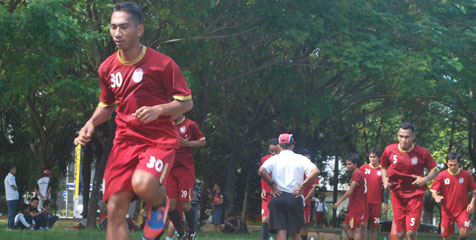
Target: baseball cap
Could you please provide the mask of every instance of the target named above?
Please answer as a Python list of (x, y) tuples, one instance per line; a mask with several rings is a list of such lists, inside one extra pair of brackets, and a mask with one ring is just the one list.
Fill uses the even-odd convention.
[(282, 133), (281, 135), (280, 133), (278, 140), (279, 138), (279, 144), (290, 144), (294, 143), (293, 134), (286, 133)]
[(48, 169), (46, 169), (42, 172), (45, 174), (50, 175), (51, 173), (52, 172)]

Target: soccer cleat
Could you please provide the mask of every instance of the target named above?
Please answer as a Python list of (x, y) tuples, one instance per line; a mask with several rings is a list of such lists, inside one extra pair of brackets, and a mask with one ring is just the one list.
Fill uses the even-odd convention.
[(167, 215), (169, 208), (169, 201), (168, 197), (165, 197), (165, 202), (163, 206), (158, 207), (154, 210), (150, 205), (147, 206), (148, 212), (148, 218), (144, 227), (142, 239), (153, 239), (155, 238), (164, 231), (165, 226), (167, 217)]
[(189, 233), (188, 236), (188, 240), (196, 240), (196, 237), (197, 233), (196, 232), (194, 233)]

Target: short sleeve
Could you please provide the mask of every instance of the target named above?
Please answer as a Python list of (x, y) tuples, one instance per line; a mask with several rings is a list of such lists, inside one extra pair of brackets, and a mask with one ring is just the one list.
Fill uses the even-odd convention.
[(476, 192), (476, 184), (471, 174), (469, 172), (465, 175), (467, 175), (468, 181), (468, 186), (471, 191), (472, 192)]
[(381, 167), (386, 169), (387, 168), (390, 166), (389, 157), (388, 146), (384, 151), (381, 157), (380, 165)]
[(201, 140), (205, 139), (205, 137), (198, 126), (198, 124), (196, 122), (192, 121), (189, 128), (191, 130), (192, 140)]
[(430, 151), (426, 151), (425, 156), (425, 165), (428, 170), (431, 170), (435, 168), (436, 167), (436, 163), (435, 161), (429, 152)]
[[(432, 192), (438, 192), (440, 191), (441, 183), (441, 174), (439, 174), (433, 183), (430, 190)], [(473, 181), (474, 183), (474, 180)]]
[(174, 99), (183, 101), (191, 99), (191, 91), (188, 86), (184, 76), (177, 64), (170, 58), (170, 61), (161, 73), (160, 77), (162, 82), (164, 86), (167, 91)]
[(272, 173), (274, 168), (272, 167), (274, 167), (273, 162), (273, 158), (271, 158), (269, 159), (262, 164), (261, 167), (263, 167), (268, 173)]
[(312, 169), (317, 167), (316, 166), (316, 165), (311, 162), (310, 160), (303, 156), (304, 160), (304, 163), (305, 175), (308, 176)]
[(318, 186), (319, 184), (319, 179), (317, 176), (312, 182), (312, 186)]
[(99, 103), (99, 105), (104, 107), (111, 106), (114, 104), (115, 98), (114, 94), (109, 87), (109, 86), (106, 80), (107, 80), (107, 76), (103, 76), (106, 74), (101, 71), (101, 67), (98, 71), (101, 94), (100, 92)]

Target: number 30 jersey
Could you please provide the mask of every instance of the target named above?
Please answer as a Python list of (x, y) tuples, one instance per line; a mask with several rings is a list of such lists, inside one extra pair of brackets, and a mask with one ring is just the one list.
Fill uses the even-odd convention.
[(98, 69), (101, 93), (99, 98), (101, 106), (109, 106), (116, 105), (116, 140), (130, 140), (142, 142), (152, 146), (158, 146), (161, 148), (179, 148), (178, 138), (173, 126), (171, 116), (160, 116), (155, 120), (146, 124), (142, 123), (131, 115), (139, 108), (145, 106), (151, 106), (168, 103), (173, 99), (182, 100), (186, 100), (191, 99), (191, 92), (181, 71), (175, 62), (169, 57), (150, 48), (143, 46), (142, 52), (138, 58), (130, 62), (125, 61), (120, 57), (119, 52), (114, 53), (103, 62)]

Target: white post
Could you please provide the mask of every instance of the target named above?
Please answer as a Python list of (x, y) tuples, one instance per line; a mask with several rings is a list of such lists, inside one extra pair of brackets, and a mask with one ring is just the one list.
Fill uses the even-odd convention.
[(65, 213), (67, 219), (68, 217), (68, 194), (69, 196), (68, 191), (68, 182), (69, 168), (69, 164), (67, 165), (66, 180), (66, 194), (67, 192), (65, 199), (65, 207), (66, 208), (65, 211), (66, 209)]

